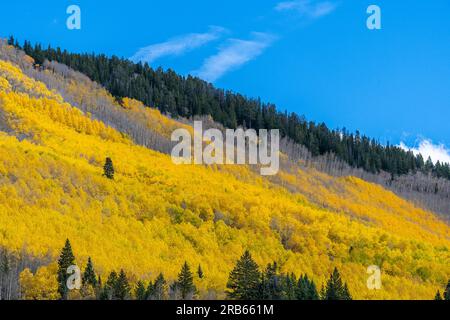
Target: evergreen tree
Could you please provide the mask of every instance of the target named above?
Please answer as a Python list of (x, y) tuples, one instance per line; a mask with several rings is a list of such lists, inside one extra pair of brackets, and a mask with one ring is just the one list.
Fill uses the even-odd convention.
[(156, 279), (154, 283), (150, 297), (151, 300), (166, 300), (167, 298), (167, 283), (162, 273), (160, 273)]
[(9, 44), (7, 45), (13, 45), (13, 46), (15, 45), (15, 41), (13, 36), (11, 35), (8, 39), (7, 43)]
[(296, 296), (298, 300), (317, 300), (319, 299), (319, 295), (315, 284), (314, 281), (310, 280), (306, 274), (300, 277), (297, 284)]
[(291, 275), (287, 274), (283, 277), (282, 288), (283, 290), (282, 295), (282, 299), (289, 300), (295, 300), (296, 298), (296, 294), (297, 280), (294, 274), (293, 273), (289, 274)]
[(125, 300), (130, 298), (130, 291), (131, 291), (129, 283), (126, 275), (123, 269), (120, 272), (114, 287), (114, 298), (117, 300)]
[(147, 287), (145, 295), (147, 300), (151, 300), (153, 298), (154, 290), (154, 286), (152, 282), (153, 281), (150, 281)]
[(193, 282), (193, 276), (187, 263), (188, 262), (185, 262), (178, 276), (178, 280), (176, 284), (177, 289), (180, 291), (180, 297), (182, 300), (186, 300), (191, 299), (193, 298), (197, 290)]
[(116, 299), (115, 290), (118, 278), (116, 271), (112, 271), (109, 275), (104, 287), (101, 292), (100, 299), (103, 300), (112, 300)]
[(109, 179), (114, 179), (114, 170), (113, 163), (111, 159), (112, 158), (107, 157), (105, 161), (104, 168), (104, 176), (105, 176)]
[(71, 245), (69, 240), (67, 239), (59, 257), (58, 264), (57, 280), (58, 282), (58, 292), (60, 295), (62, 300), (67, 300), (69, 290), (67, 286), (67, 281), (70, 275), (67, 274), (67, 270), (70, 266), (75, 265), (75, 257), (72, 251)]
[(439, 290), (438, 290), (435, 296), (434, 300), (443, 300), (443, 299)]
[(227, 284), (227, 288), (230, 289), (227, 293), (228, 296), (233, 299), (246, 300), (255, 300), (259, 298), (260, 277), (260, 273), (258, 269), (258, 265), (253, 260), (249, 251), (245, 251), (230, 274), (229, 279)]
[(341, 300), (352, 300), (352, 297), (350, 293), (346, 282), (344, 285), (343, 293), (342, 291), (342, 296)]
[(278, 273), (278, 267), (276, 261), (272, 264), (269, 263), (264, 271), (261, 276), (260, 287), (261, 287), (260, 292), (260, 298), (267, 300), (279, 300), (283, 298), (284, 291), (282, 277)]
[(197, 270), (197, 274), (200, 280), (201, 279), (204, 277), (203, 269), (202, 271), (201, 265), (199, 265)]
[(450, 300), (450, 281), (449, 279), (445, 289), (443, 296), (444, 300)]
[(147, 294), (146, 289), (142, 281), (138, 281), (135, 290), (135, 296), (137, 300), (147, 300)]
[(97, 277), (95, 273), (95, 272), (91, 258), (90, 256), (88, 259), (88, 261), (85, 270), (82, 277), (82, 283), (85, 284), (91, 285), (94, 288), (96, 288), (98, 284)]
[(343, 284), (341, 277), (337, 268), (335, 268), (328, 281), (325, 290), (323, 298), (325, 300), (351, 300), (351, 296), (348, 289), (347, 284)]

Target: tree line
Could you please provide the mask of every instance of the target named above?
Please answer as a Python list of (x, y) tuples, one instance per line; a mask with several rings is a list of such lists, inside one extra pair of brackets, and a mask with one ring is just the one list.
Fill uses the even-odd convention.
[[(229, 299), (244, 300), (352, 300), (347, 284), (343, 282), (337, 268), (335, 268), (326, 284), (318, 291), (315, 282), (306, 275), (302, 275), (297, 279), (294, 273), (286, 274), (280, 273), (277, 263), (268, 264), (264, 271), (259, 272), (259, 267), (253, 259), (249, 251), (245, 251), (230, 274), (227, 284), (226, 294)], [(135, 285), (131, 284), (124, 270), (110, 272), (104, 284), (102, 278), (96, 274), (91, 257), (89, 257), (81, 277), (81, 284), (80, 293), (82, 298), (106, 300), (125, 300), (129, 299), (144, 300), (190, 300), (198, 298), (198, 291), (194, 283), (194, 276), (202, 280), (205, 276), (200, 264), (194, 275), (187, 261), (183, 264), (176, 281), (169, 283), (161, 273), (146, 285), (143, 281), (137, 281)], [(68, 271), (70, 266), (76, 265), (76, 260), (71, 247), (70, 241), (67, 239), (58, 260), (58, 271), (57, 275), (58, 287), (58, 292), (62, 300), (70, 299), (70, 290), (67, 283), (71, 275)]]
[[(276, 262), (271, 263), (260, 273), (258, 265), (253, 259), (249, 251), (245, 251), (236, 264), (229, 276), (226, 293), (227, 298), (237, 300), (353, 300), (347, 285), (343, 280), (337, 268), (334, 269), (326, 283), (319, 291), (314, 281), (305, 274), (297, 278), (294, 273), (281, 273)], [(81, 298), (87, 298), (105, 300), (126, 300), (130, 299), (143, 300), (190, 300), (198, 298), (198, 291), (194, 283), (194, 276), (202, 280), (205, 276), (200, 264), (194, 274), (186, 261), (183, 265), (178, 275), (178, 279), (170, 284), (161, 273), (152, 281), (147, 284), (140, 280), (134, 285), (131, 284), (124, 270), (110, 272), (104, 285), (101, 277), (96, 274), (91, 258), (89, 259), (82, 275)], [(75, 258), (69, 240), (66, 240), (58, 261), (58, 292), (63, 301), (70, 297), (67, 282), (70, 276), (67, 271), (70, 266), (75, 265)], [(450, 279), (442, 296), (438, 289), (434, 300), (450, 300)]]
[(176, 117), (188, 118), (200, 115), (210, 115), (216, 121), (230, 128), (242, 127), (257, 129), (280, 129), (281, 136), (288, 137), (297, 143), (306, 146), (313, 156), (332, 153), (353, 167), (360, 168), (372, 173), (387, 172), (393, 176), (406, 174), (420, 171), (433, 176), (450, 179), (450, 167), (449, 163), (433, 162), (411, 152), (390, 144), (385, 145), (358, 132), (352, 133), (345, 129), (331, 130), (323, 123), (316, 123), (294, 113), (282, 112), (274, 104), (264, 103), (259, 99), (249, 98), (234, 92), (216, 88), (211, 84), (190, 75), (186, 77), (179, 75), (172, 70), (153, 69), (146, 63), (134, 63), (126, 59), (100, 54), (77, 54), (49, 46), (45, 49), (39, 44), (32, 45), (28, 40), (22, 46), (11, 36), (7, 43), (15, 46), (34, 58), (36, 64), (42, 65), (47, 60), (60, 62), (86, 75), (91, 79), (101, 84), (118, 99), (128, 97), (136, 99), (149, 106), (154, 106), (164, 113)]

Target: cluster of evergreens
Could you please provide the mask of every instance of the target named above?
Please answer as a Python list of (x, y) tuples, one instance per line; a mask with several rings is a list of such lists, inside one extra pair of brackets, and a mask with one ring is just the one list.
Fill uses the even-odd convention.
[[(244, 300), (352, 300), (347, 285), (341, 279), (339, 272), (336, 267), (324, 287), (318, 292), (315, 283), (306, 275), (302, 275), (297, 279), (294, 274), (280, 274), (277, 263), (269, 264), (263, 272), (259, 272), (259, 268), (247, 250), (242, 256), (230, 274), (227, 286), (227, 295), (229, 299)], [(123, 269), (119, 273), (112, 271), (103, 285), (101, 276), (96, 275), (91, 258), (89, 258), (81, 278), (81, 284), (80, 293), (82, 298), (106, 300), (125, 300), (129, 299), (146, 300), (191, 300), (197, 297), (198, 292), (194, 282), (194, 275), (186, 261), (182, 267), (176, 281), (169, 285), (163, 274), (159, 274), (154, 282), (150, 281), (147, 285), (142, 281), (138, 281), (134, 286), (130, 283)], [(58, 271), (57, 275), (58, 287), (58, 293), (63, 301), (71, 297), (67, 282), (71, 274), (67, 272), (69, 267), (75, 264), (75, 258), (69, 240), (66, 240), (58, 261)], [(196, 275), (200, 279), (204, 278), (204, 274), (199, 264)]]
[(257, 264), (252, 258), (250, 253), (247, 250), (242, 256), (230, 274), (227, 286), (228, 289), (227, 294), (229, 298), (241, 300), (341, 300), (352, 300), (346, 282), (344, 284), (336, 267), (324, 287), (323, 285), (319, 293), (313, 280), (309, 279), (307, 275), (302, 275), (297, 279), (294, 273), (286, 274), (279, 273), (278, 263), (268, 264), (264, 271), (260, 272)]
[[(131, 284), (123, 269), (118, 273), (114, 271), (110, 272), (105, 283), (102, 282), (102, 278), (96, 274), (91, 258), (89, 258), (81, 278), (81, 285), (80, 292), (81, 298), (88, 299), (113, 300), (126, 300), (130, 299), (145, 300), (164, 300), (168, 299), (183, 300), (195, 299), (198, 290), (194, 284), (194, 277), (186, 261), (183, 265), (176, 281), (169, 285), (167, 281), (162, 273), (158, 275), (154, 282), (150, 281), (146, 286), (143, 281), (138, 281), (135, 286)], [(71, 274), (67, 272), (69, 267), (75, 265), (75, 258), (71, 246), (70, 241), (67, 239), (65, 245), (61, 252), (58, 262), (58, 271), (57, 275), (58, 287), (58, 292), (62, 300), (70, 299), (71, 295), (67, 283)], [(204, 276), (200, 265), (197, 271), (197, 275), (200, 279)]]
[(46, 60), (57, 61), (83, 73), (93, 80), (103, 85), (117, 98), (130, 97), (143, 102), (175, 117), (179, 116), (188, 118), (197, 115), (211, 115), (214, 120), (230, 128), (241, 126), (248, 128), (280, 129), (281, 134), (290, 138), (294, 141), (307, 147), (314, 156), (333, 153), (352, 166), (377, 174), (382, 170), (390, 173), (394, 176), (419, 171), (450, 179), (450, 166), (446, 163), (432, 163), (431, 159), (425, 161), (421, 155), (417, 156), (396, 146), (382, 144), (359, 133), (350, 133), (345, 130), (331, 130), (324, 124), (310, 122), (294, 113), (281, 112), (274, 104), (263, 103), (258, 99), (252, 99), (236, 93), (216, 88), (211, 84), (192, 76), (183, 77), (170, 70), (165, 71), (161, 68), (154, 70), (147, 64), (138, 63), (112, 56), (92, 54), (77, 54), (49, 47), (45, 49), (38, 44), (33, 46), (27, 40), (22, 47), (12, 36), (9, 43), (23, 50), (35, 59), (36, 64), (41, 64)]
[(445, 300), (450, 301), (450, 280), (449, 280), (443, 293), (443, 295), (442, 296), (439, 290), (438, 290), (435, 297), (435, 300)]
[[(234, 268), (229, 275), (227, 296), (231, 299), (240, 300), (353, 300), (347, 285), (343, 281), (337, 268), (333, 270), (326, 284), (318, 291), (315, 282), (306, 275), (302, 275), (297, 279), (294, 273), (286, 274), (280, 273), (277, 263), (268, 264), (264, 271), (260, 272), (259, 267), (252, 257), (249, 251), (246, 251), (237, 262)], [(82, 297), (103, 300), (125, 300), (129, 299), (144, 300), (190, 300), (195, 299), (198, 293), (194, 281), (194, 275), (186, 261), (183, 265), (176, 281), (169, 285), (163, 274), (159, 274), (154, 282), (150, 281), (147, 285), (139, 280), (135, 285), (131, 285), (123, 269), (118, 273), (112, 271), (109, 275), (105, 284), (103, 286), (101, 277), (96, 275), (91, 258), (89, 259), (82, 275), (82, 286), (80, 290)], [(75, 257), (68, 239), (65, 244), (58, 261), (58, 291), (62, 300), (69, 299), (69, 290), (67, 286), (67, 281), (69, 277), (67, 270), (71, 265), (75, 265)], [(450, 279), (442, 296), (438, 289), (434, 300), (450, 300)], [(204, 278), (204, 274), (199, 264), (196, 275), (200, 279)]]

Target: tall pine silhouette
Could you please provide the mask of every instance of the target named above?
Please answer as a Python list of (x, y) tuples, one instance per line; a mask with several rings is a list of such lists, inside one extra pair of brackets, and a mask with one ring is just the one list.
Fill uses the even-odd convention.
[(350, 294), (346, 283), (344, 284), (342, 280), (339, 272), (337, 268), (335, 267), (329, 279), (325, 288), (323, 299), (326, 300), (350, 300), (352, 299)]
[(75, 257), (73, 253), (71, 245), (69, 240), (67, 239), (59, 257), (58, 264), (57, 280), (58, 282), (58, 292), (60, 295), (62, 300), (67, 300), (69, 290), (67, 286), (67, 281), (70, 275), (67, 274), (67, 270), (71, 265), (75, 265)]
[(178, 276), (178, 280), (176, 284), (176, 288), (179, 292), (180, 294), (180, 298), (183, 300), (188, 300), (193, 298), (196, 293), (197, 290), (193, 282), (193, 276), (190, 270), (189, 265), (185, 262)]
[(246, 300), (254, 300), (259, 298), (260, 274), (257, 263), (253, 260), (249, 251), (245, 251), (245, 252), (242, 256), (238, 261), (235, 267), (230, 274), (227, 286), (229, 290), (227, 293), (228, 296), (233, 299)]

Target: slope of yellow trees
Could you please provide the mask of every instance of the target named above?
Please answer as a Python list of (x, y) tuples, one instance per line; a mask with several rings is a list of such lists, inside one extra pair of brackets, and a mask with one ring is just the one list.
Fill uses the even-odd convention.
[[(122, 268), (131, 275), (144, 279), (152, 279), (162, 271), (168, 279), (174, 279), (185, 259), (193, 266), (201, 265), (206, 277), (197, 282), (202, 297), (209, 289), (222, 298), (228, 276), (236, 260), (248, 248), (260, 266), (276, 260), (285, 272), (308, 273), (320, 285), (332, 270), (337, 265), (355, 298), (432, 299), (438, 288), (450, 278), (450, 227), (430, 213), (418, 208), (380, 187), (352, 177), (334, 178), (313, 170), (282, 171), (274, 182), (257, 175), (246, 166), (178, 166), (172, 163), (170, 157), (134, 144), (127, 137), (65, 103), (59, 94), (48, 90), (45, 85), (24, 75), (20, 69), (5, 61), (0, 61), (0, 111), (4, 113), (11, 133), (0, 132), (0, 245), (14, 251), (24, 250), (36, 257), (52, 256), (55, 260), (66, 238), (70, 239), (79, 264), (83, 266), (90, 255), (97, 270), (102, 274)], [(21, 280), (28, 288), (49, 287), (39, 293), (33, 292), (27, 297), (54, 298), (54, 281), (44, 281), (55, 269), (53, 264), (33, 275), (27, 270), (21, 276)], [(383, 290), (371, 291), (366, 287), (366, 267), (378, 264), (382, 269)], [(111, 157), (116, 171), (115, 180), (104, 179), (102, 167), (106, 157)], [(133, 101), (125, 101), (124, 108), (134, 108)]]

